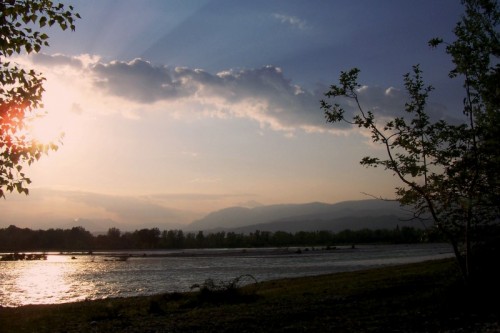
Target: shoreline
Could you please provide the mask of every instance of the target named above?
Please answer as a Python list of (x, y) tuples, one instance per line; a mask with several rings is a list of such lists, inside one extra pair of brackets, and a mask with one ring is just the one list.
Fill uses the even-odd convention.
[[(0, 263), (4, 284), (0, 305), (14, 307), (29, 304), (65, 303), (90, 299), (106, 299), (112, 297), (130, 297), (148, 295), (153, 295), (159, 292), (186, 292), (193, 285), (202, 283), (211, 278), (220, 281), (230, 280), (244, 274), (252, 274), (259, 282), (284, 278), (319, 275), (412, 263), (435, 259), (452, 257), (446, 246), (426, 245), (421, 246), (405, 245), (392, 246), (382, 245), (364, 245), (354, 249), (349, 246), (328, 250), (311, 248), (300, 253), (294, 248), (209, 249), (170, 251), (103, 252), (92, 255), (72, 252), (68, 253), (49, 255), (47, 261), (26, 263)], [(46, 282), (43, 276), (53, 276)], [(33, 275), (33, 270), (39, 273)]]
[(328, 253), (333, 251), (338, 252), (345, 252), (348, 248), (338, 247), (326, 248), (304, 247), (290, 247), (286, 248), (247, 248), (225, 249), (191, 249), (177, 250), (161, 253), (163, 250), (153, 251), (143, 251), (139, 250), (111, 252), (99, 252), (95, 255), (113, 256), (111, 255), (128, 255), (131, 257), (230, 257), (255, 256), (293, 255), (307, 253), (309, 252), (318, 254), (323, 253)]
[(387, 244), (383, 243), (371, 244), (358, 244), (331, 246), (304, 246), (248, 248), (212, 248), (190, 249), (132, 249), (116, 250), (78, 251), (59, 252), (53, 251), (42, 252), (38, 251), (31, 252), (27, 251), (26, 253), (45, 253), (49, 255), (76, 256), (76, 257), (85, 256), (93, 256), (97, 257), (108, 256), (128, 256), (131, 258), (164, 257), (229, 257), (252, 256), (294, 255), (299, 254), (344, 253), (353, 252), (373, 247), (402, 246), (430, 246), (449, 247), (451, 253), (451, 247), (446, 243), (431, 243)]
[(16, 260), (4, 260), (0, 259), (0, 261), (21, 261), (42, 260), (46, 260), (47, 256), (71, 256), (73, 260), (82, 257), (117, 257), (140, 258), (185, 257), (183, 258), (194, 257), (247, 257), (297, 255), (311, 253), (317, 254), (334, 252), (338, 253), (355, 251), (358, 249), (352, 246), (315, 247), (299, 246), (295, 247), (271, 248), (213, 248), (191, 249), (167, 250), (160, 249), (154, 250), (121, 250), (99, 251), (72, 251), (68, 252), (46, 251), (17, 251), (0, 253), (0, 258), (19, 258)]
[(497, 315), (499, 309), (498, 302), (494, 306), (488, 307), (484, 297), (494, 300), (498, 295), (498, 290), (479, 295), (466, 295), (457, 283), (459, 279), (456, 265), (451, 258), (358, 271), (265, 281), (235, 289), (207, 292), (164, 293), (151, 296), (141, 296), (45, 305), (29, 305), (13, 308), (0, 308), (0, 325), (3, 333), (16, 332), (176, 332), (327, 332), (331, 331), (364, 332), (383, 332), (392, 331), (415, 332), (479, 332), (500, 330)]

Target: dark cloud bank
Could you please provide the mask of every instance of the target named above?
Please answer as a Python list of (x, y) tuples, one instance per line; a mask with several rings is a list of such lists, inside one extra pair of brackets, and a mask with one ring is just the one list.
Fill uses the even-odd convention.
[[(156, 65), (141, 59), (135, 59), (129, 62), (118, 61), (85, 63), (77, 59), (60, 55), (49, 56), (44, 54), (34, 56), (34, 62), (48, 66), (68, 66), (81, 71), (92, 79), (94, 85), (101, 93), (118, 97), (133, 102), (145, 105), (185, 99), (206, 103), (211, 99), (217, 99), (218, 103), (223, 105), (219, 111), (229, 116), (246, 117), (278, 130), (292, 130), (301, 129), (313, 131), (326, 131), (334, 129), (343, 129), (341, 124), (334, 126), (326, 123), (319, 101), (325, 99), (324, 94), (329, 88), (323, 85), (314, 91), (310, 91), (296, 85), (286, 77), (279, 67), (269, 66), (253, 69), (230, 70), (212, 74), (200, 69)], [(395, 88), (388, 88), (363, 86), (357, 93), (364, 107), (374, 110), (380, 116), (402, 115), (407, 96), (405, 92)], [(446, 110), (443, 105), (429, 104), (429, 112), (436, 118), (441, 118)], [(342, 102), (348, 111), (354, 111), (354, 104)], [(217, 107), (214, 102), (210, 107)]]

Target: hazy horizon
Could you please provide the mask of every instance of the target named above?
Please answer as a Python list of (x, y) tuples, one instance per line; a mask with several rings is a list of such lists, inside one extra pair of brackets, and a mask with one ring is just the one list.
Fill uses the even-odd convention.
[(43, 140), (54, 140), (63, 131), (65, 136), (59, 150), (43, 157), (26, 170), (31, 180), (30, 195), (9, 194), (1, 203), (0, 227), (15, 225), (37, 229), (49, 222), (87, 220), (112, 221), (119, 226), (142, 220), (147, 227), (176, 223), (185, 224), (212, 212), (226, 207), (317, 202), (334, 203), (349, 200), (368, 199), (365, 193), (391, 198), (396, 181), (391, 174), (379, 169), (366, 169), (358, 164), (362, 157), (383, 152), (372, 145), (367, 135), (356, 128), (326, 124), (319, 104), (330, 84), (337, 82), (340, 71), (356, 67), (361, 68), (359, 97), (365, 106), (387, 116), (400, 112), (404, 107), (403, 75), (411, 70), (411, 65), (420, 64), (425, 80), (437, 89), (430, 96), (429, 113), (436, 118), (452, 119), (461, 115), (462, 85), (448, 78), (452, 63), (442, 49), (433, 50), (426, 44), (433, 36), (453, 40), (452, 30), (463, 12), (459, 1), (337, 1), (312, 3), (304, 1), (161, 1), (63, 1), (74, 6), (83, 18), (76, 22), (76, 32), (49, 30), (50, 46), (37, 55), (16, 57), (16, 61), (41, 71), (46, 76), (44, 103), (47, 116), (33, 125), (34, 135)]
[[(58, 219), (32, 216), (28, 222), (21, 219), (12, 219), (10, 223), (0, 224), (0, 228), (6, 228), (13, 225), (19, 228), (29, 228), (35, 230), (58, 229), (69, 229), (73, 227), (82, 227), (93, 233), (105, 233), (111, 228), (117, 228), (124, 232), (133, 231), (144, 228), (158, 228), (162, 230), (181, 229), (187, 231), (212, 230), (221, 228), (225, 229), (230, 228), (223, 223), (209, 227), (197, 226), (199, 222), (208, 218), (213, 220), (213, 216), (219, 216), (222, 212), (224, 219), (231, 218), (237, 218), (238, 212), (234, 213), (233, 208), (242, 208), (249, 211), (255, 211), (255, 209), (264, 208), (264, 210), (257, 211), (252, 223), (246, 223), (239, 221), (232, 227), (236, 229), (241, 227), (279, 221), (284, 217), (288, 217), (294, 220), (299, 219), (305, 212), (298, 213), (296, 207), (314, 206), (318, 204), (322, 206), (337, 206), (337, 204), (346, 204), (352, 209), (351, 203), (361, 203), (360, 208), (364, 209), (358, 213), (353, 210), (349, 216), (356, 218), (360, 213), (363, 217), (367, 206), (362, 202), (375, 201), (381, 202), (373, 208), (370, 204), (367, 209), (374, 209), (373, 213), (377, 216), (386, 214), (390, 215), (395, 213), (385, 211), (389, 202), (375, 199), (348, 200), (335, 203), (315, 202), (266, 205), (255, 202), (243, 203), (211, 211), (205, 214), (194, 214), (188, 211), (174, 210), (169, 211), (171, 221), (164, 221), (148, 220), (148, 216), (157, 216), (158, 212), (146, 213), (146, 208), (155, 208), (151, 205), (131, 203), (127, 198), (123, 198), (122, 212), (129, 211), (133, 214), (124, 214), (120, 220), (98, 217), (71, 218), (63, 217)], [(277, 213), (265, 214), (274, 208), (278, 209), (278, 216), (283, 216), (276, 219), (272, 218)], [(309, 214), (321, 214), (321, 210), (309, 210)], [(164, 213), (164, 207), (157, 206), (156, 209)], [(405, 211), (401, 211), (395, 215), (406, 216)], [(124, 208), (128, 200), (129, 208)], [(380, 228), (377, 224), (374, 228)], [(344, 217), (345, 213), (339, 216)], [(245, 215), (244, 219), (249, 218)]]

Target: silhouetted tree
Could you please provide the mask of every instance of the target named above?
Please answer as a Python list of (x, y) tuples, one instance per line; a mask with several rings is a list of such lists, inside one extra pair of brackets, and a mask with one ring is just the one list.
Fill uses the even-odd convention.
[(94, 242), (95, 248), (100, 249), (108, 249), (106, 250), (115, 249), (124, 249), (128, 248), (125, 243), (125, 237), (124, 236), (118, 228), (110, 228), (105, 235), (97, 235)]
[(133, 242), (134, 248), (145, 249), (153, 249), (158, 247), (160, 241), (161, 231), (157, 228), (150, 229), (144, 229), (136, 230), (132, 235)]
[(365, 229), (356, 231), (346, 230), (336, 234), (330, 231), (305, 231), (290, 233), (281, 231), (271, 232), (258, 230), (247, 235), (233, 232), (218, 232), (205, 235), (201, 231), (196, 234), (191, 232), (185, 233), (181, 230), (165, 230), (161, 233), (158, 228), (144, 229), (122, 233), (118, 228), (110, 228), (106, 234), (94, 236), (82, 227), (75, 227), (68, 229), (33, 230), (26, 228), (20, 228), (13, 225), (0, 230), (0, 251), (84, 251), (97, 250), (152, 249), (212, 248), (264, 247), (269, 246), (281, 247), (296, 246), (325, 246), (337, 244), (368, 243), (414, 243), (431, 239), (435, 241), (440, 241), (433, 235), (424, 235), (422, 230), (406, 227), (389, 230), (373, 230)]
[(197, 247), (200, 248), (202, 248), (206, 246), (205, 241), (205, 237), (203, 231), (199, 231), (196, 236)]
[(196, 242), (196, 238), (194, 233), (190, 232), (189, 232), (185, 234), (184, 247), (187, 248), (195, 248), (197, 247)]
[[(346, 98), (353, 101), (357, 111), (352, 117), (338, 103), (320, 102), (328, 122), (345, 122), (369, 130), (373, 142), (383, 145), (387, 154), (387, 158), (365, 157), (360, 163), (365, 166), (385, 168), (398, 177), (402, 185), (396, 188), (396, 196), (401, 204), (412, 206), (416, 217), (431, 215), (435, 225), (448, 239), (453, 247), (465, 281), (471, 282), (478, 267), (476, 259), (486, 243), (491, 244), (487, 238), (491, 233), (498, 235), (500, 192), (499, 178), (500, 166), (499, 148), (500, 92), (498, 85), (500, 74), (499, 58), (500, 46), (498, 27), (500, 16), (497, 0), (464, 0), (465, 14), (454, 30), (457, 40), (447, 45), (446, 51), (451, 57), (455, 67), (450, 73), (451, 78), (460, 78), (464, 80), (464, 109), (465, 121), (458, 125), (448, 123), (442, 120), (432, 121), (426, 109), (427, 99), (433, 88), (425, 84), (419, 66), (414, 66), (412, 73), (404, 76), (405, 87), (409, 95), (409, 100), (405, 106), (405, 114), (380, 124), (373, 111), (364, 109), (358, 97), (358, 68), (340, 74), (339, 85), (332, 85), (326, 96), (333, 99)], [(443, 42), (439, 37), (429, 41), (431, 46), (436, 46)]]
[(74, 250), (91, 250), (93, 247), (93, 237), (91, 233), (83, 228), (84, 227), (78, 226), (80, 227), (74, 227), (69, 230), (65, 230), (65, 234), (64, 238), (65, 244), (64, 248)]
[(39, 52), (43, 46), (48, 46), (48, 35), (37, 30), (49, 26), (58, 25), (62, 30), (75, 29), (74, 21), (81, 16), (73, 11), (73, 6), (66, 7), (62, 4), (47, 0), (2, 0), (0, 4), (0, 147), (0, 197), (5, 197), (5, 193), (16, 190), (20, 193), (29, 194), (27, 187), (30, 181), (23, 171), (23, 164), (30, 164), (37, 160), (50, 149), (57, 149), (57, 144), (42, 144), (28, 138), (24, 130), (26, 126), (27, 119), (34, 116), (34, 110), (41, 106), (44, 77), (32, 70), (23, 68), (8, 58), (15, 54)]
[(281, 231), (276, 231), (272, 236), (272, 243), (276, 246), (287, 246), (294, 245), (294, 238), (292, 234), (287, 232)]

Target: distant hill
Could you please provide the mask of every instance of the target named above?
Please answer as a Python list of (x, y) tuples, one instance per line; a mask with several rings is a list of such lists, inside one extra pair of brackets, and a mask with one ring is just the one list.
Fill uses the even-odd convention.
[(402, 221), (401, 218), (394, 215), (385, 215), (372, 217), (366, 216), (361, 217), (353, 216), (344, 217), (328, 220), (287, 220), (251, 225), (227, 230), (239, 233), (247, 233), (254, 232), (255, 230), (276, 232), (277, 231), (285, 231), (293, 233), (301, 231), (312, 231), (327, 230), (337, 232), (348, 229), (353, 230), (360, 230), (365, 228), (370, 229), (392, 229), (398, 226), (407, 226), (420, 227), (414, 222)]
[(224, 230), (240, 232), (248, 232), (257, 230), (266, 231), (284, 231), (293, 232), (300, 231), (323, 230), (340, 231), (348, 228), (354, 230), (365, 228), (377, 229), (382, 228), (393, 228), (397, 226), (408, 226), (421, 227), (418, 221), (406, 221), (411, 215), (400, 207), (398, 202), (377, 200), (361, 200), (359, 201), (347, 201), (334, 204), (319, 203), (272, 205), (252, 208), (232, 207), (213, 212), (201, 219), (193, 222), (185, 229), (190, 230)]

